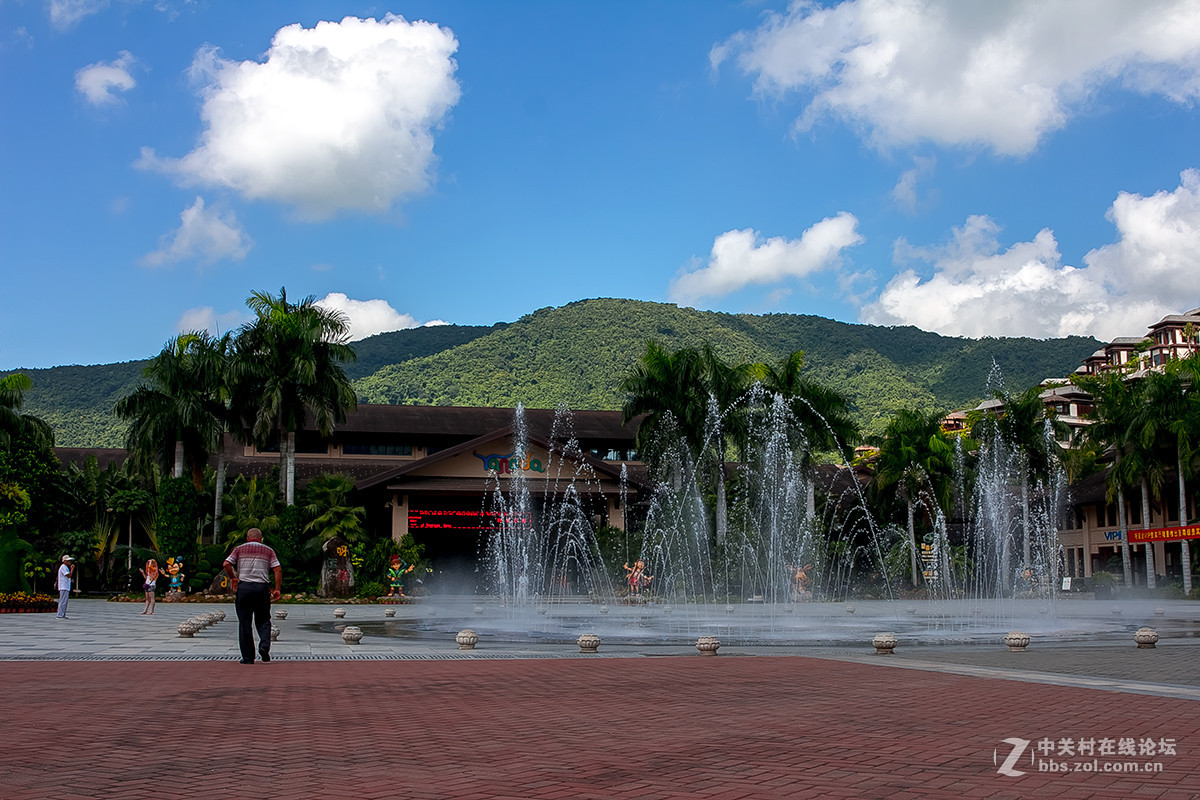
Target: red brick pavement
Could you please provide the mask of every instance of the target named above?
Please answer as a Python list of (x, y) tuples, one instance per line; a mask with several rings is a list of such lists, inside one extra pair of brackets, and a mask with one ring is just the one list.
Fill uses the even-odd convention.
[[(6, 800), (100, 798), (412, 798), (604, 798), (737, 800), (741, 798), (1194, 798), (1200, 796), (1194, 776), (1200, 766), (1200, 706), (1190, 701), (915, 671), (797, 657), (690, 657), (640, 659), (486, 660), (362, 662), (275, 662), (250, 669), (234, 662), (0, 662), (0, 798)], [(1097, 772), (1039, 773), (1026, 752), (1020, 778), (998, 775), (994, 759), (1008, 754), (1005, 738), (1174, 738), (1176, 756), (1098, 759), (1099, 763), (1159, 761), (1165, 771), (1147, 776)]]

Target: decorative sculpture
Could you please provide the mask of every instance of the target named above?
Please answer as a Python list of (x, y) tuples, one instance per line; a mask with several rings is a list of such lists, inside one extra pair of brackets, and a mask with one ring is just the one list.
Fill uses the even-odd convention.
[(811, 595), (808, 587), (810, 582), (809, 571), (813, 569), (812, 563), (802, 567), (798, 567), (791, 565), (785, 565), (785, 569), (789, 572), (791, 579), (792, 598), (795, 600), (810, 599)]
[(631, 596), (636, 596), (641, 594), (642, 589), (648, 587), (653, 577), (645, 573), (645, 563), (643, 559), (637, 559), (633, 568), (626, 563), (622, 566), (626, 572), (626, 578)]
[(392, 555), (388, 574), (389, 586), (388, 597), (396, 596), (405, 597), (403, 590), (404, 575), (412, 571), (415, 565), (409, 564), (401, 559), (400, 555)]

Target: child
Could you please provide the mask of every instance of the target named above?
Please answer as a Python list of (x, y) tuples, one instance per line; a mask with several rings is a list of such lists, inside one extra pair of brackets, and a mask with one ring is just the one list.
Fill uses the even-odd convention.
[(143, 586), (146, 598), (145, 605), (142, 615), (154, 615), (156, 582), (159, 576), (159, 570), (155, 559), (149, 559), (146, 563), (145, 568), (141, 570), (144, 578)]

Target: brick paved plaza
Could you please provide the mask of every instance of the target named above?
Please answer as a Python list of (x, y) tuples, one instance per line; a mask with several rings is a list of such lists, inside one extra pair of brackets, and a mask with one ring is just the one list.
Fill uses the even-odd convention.
[[(447, 644), (397, 660), (287, 660), (244, 666), (227, 652), (216, 660), (63, 660), (63, 656), (0, 661), (0, 730), (5, 731), (0, 794), (6, 800), (105, 798), (664, 798), (1187, 798), (1200, 797), (1195, 775), (1200, 764), (1200, 690), (1173, 679), (1191, 664), (1192, 645), (1180, 643), (1140, 653), (1130, 644), (1036, 653), (945, 658), (925, 647), (915, 656), (876, 657), (868, 651), (817, 658), (743, 648), (708, 659), (681, 649), (667, 655), (627, 652), (582, 658), (565, 647), (528, 659), (510, 651), (462, 655)], [(87, 606), (61, 625), (45, 614), (34, 620), (0, 620), (0, 657), (11, 657), (11, 630), (85, 637)], [(1086, 663), (1126, 663), (1132, 692), (1087, 688)], [(1010, 737), (1031, 742), (1008, 776), (997, 771), (1012, 750)], [(211, 642), (233, 650), (234, 626), (227, 622), (212, 629)], [(1127, 763), (1161, 765), (1161, 772), (1134, 774), (1110, 772)], [(1038, 772), (1047, 762), (1094, 771)], [(1079, 756), (1079, 746), (1091, 741), (1092, 755)], [(98, 627), (112, 606), (94, 612)], [(148, 634), (148, 648), (167, 646)]]

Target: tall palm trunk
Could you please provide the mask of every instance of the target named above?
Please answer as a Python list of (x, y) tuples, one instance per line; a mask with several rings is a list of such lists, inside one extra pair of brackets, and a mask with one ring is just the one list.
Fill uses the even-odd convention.
[(182, 477), (184, 466), (184, 442), (180, 439), (175, 441), (175, 451), (173, 469), (173, 477), (178, 478)]
[(715, 518), (716, 528), (716, 543), (718, 548), (722, 548), (725, 544), (727, 532), (727, 503), (726, 488), (724, 478), (724, 471), (719, 464), (717, 477)]
[[(1121, 543), (1124, 585), (1127, 589), (1133, 587), (1133, 581), (1131, 557), (1129, 543), (1127, 519), (1125, 505), (1124, 491), (1118, 486), (1117, 496), (1119, 527), (1121, 535)], [(1114, 471), (1119, 470), (1120, 462), (1120, 455), (1118, 454), (1115, 461)]]
[[(1156, 588), (1153, 542), (1146, 541), (1146, 571), (1147, 587), (1151, 589)], [(1150, 515), (1150, 495), (1148, 482), (1144, 477), (1141, 482), (1142, 500), (1143, 529), (1149, 529), (1151, 524)]]
[(227, 466), (224, 441), (222, 436), (217, 455), (216, 483), (214, 490), (214, 514), (212, 544), (218, 544), (221, 530), (221, 521), (223, 510), (223, 497)]
[(289, 431), (287, 437), (286, 472), (286, 505), (290, 507), (295, 503), (294, 495), (295, 483), (295, 440), (296, 436), (295, 431)]
[(907, 511), (908, 533), (910, 552), (910, 563), (912, 578), (912, 584), (915, 589), (919, 586), (918, 569), (918, 559), (917, 555), (918, 547), (916, 539), (914, 517), (914, 506), (910, 499), (907, 503)]
[[(1179, 500), (1179, 527), (1185, 527), (1187, 523), (1187, 507), (1186, 484), (1184, 473), (1184, 465), (1181, 451), (1177, 446), (1177, 461)], [(1192, 584), (1190, 545), (1188, 539), (1181, 539), (1181, 549), (1183, 589), (1185, 597), (1191, 596)]]
[(1022, 513), (1023, 547), (1023, 556), (1022, 569), (1027, 571), (1030, 567), (1031, 560), (1029, 496), (1028, 480), (1027, 476), (1022, 479), (1021, 491)]

